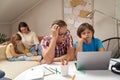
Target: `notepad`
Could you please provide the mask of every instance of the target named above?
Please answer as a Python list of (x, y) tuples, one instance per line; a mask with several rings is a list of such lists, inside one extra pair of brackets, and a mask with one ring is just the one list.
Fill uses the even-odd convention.
[(33, 69), (29, 70), (30, 71), (26, 73), (28, 74), (25, 75), (25, 80), (44, 80), (44, 72), (42, 68), (40, 69)]

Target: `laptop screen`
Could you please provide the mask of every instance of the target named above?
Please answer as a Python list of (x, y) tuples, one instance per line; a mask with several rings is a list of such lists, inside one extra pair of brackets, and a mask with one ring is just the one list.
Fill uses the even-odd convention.
[(77, 70), (107, 70), (109, 68), (109, 64), (111, 56), (111, 52), (110, 51), (107, 51), (103, 52), (78, 52), (77, 57)]

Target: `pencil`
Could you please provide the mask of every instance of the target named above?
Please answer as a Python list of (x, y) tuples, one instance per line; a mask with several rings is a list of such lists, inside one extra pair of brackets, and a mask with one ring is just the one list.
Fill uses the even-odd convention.
[(44, 66), (44, 68), (48, 70), (54, 74), (56, 72), (54, 72), (50, 69)]
[(73, 75), (72, 80), (76, 80), (76, 75)]

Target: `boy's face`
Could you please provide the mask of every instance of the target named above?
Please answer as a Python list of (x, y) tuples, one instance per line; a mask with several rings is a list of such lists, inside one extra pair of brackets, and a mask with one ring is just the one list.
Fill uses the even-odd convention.
[(64, 26), (62, 27), (61, 27), (58, 34), (58, 38), (57, 42), (60, 43), (65, 43), (66, 39), (67, 32), (67, 28), (68, 27)]
[(91, 39), (93, 36), (93, 32), (91, 30), (87, 29), (85, 29), (81, 34), (81, 38), (87, 39)]

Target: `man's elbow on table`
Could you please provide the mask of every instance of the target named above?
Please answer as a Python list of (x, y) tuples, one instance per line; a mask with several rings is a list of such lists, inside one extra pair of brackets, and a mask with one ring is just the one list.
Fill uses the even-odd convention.
[(71, 61), (75, 60), (75, 54), (73, 52), (72, 54), (68, 54), (66, 55), (68, 60)]

